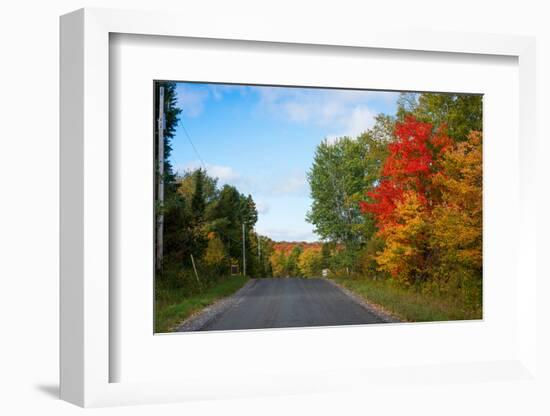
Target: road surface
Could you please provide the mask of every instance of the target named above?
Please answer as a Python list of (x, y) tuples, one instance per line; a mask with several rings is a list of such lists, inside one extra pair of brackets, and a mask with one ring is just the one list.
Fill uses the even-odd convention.
[(382, 323), (382, 319), (356, 302), (340, 289), (323, 279), (281, 278), (257, 279), (229, 309), (222, 312), (199, 330), (221, 330), (277, 328)]

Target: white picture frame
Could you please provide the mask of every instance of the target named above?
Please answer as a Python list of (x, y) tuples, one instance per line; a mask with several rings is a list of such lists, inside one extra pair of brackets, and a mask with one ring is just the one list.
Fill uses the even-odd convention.
[[(277, 23), (258, 25), (243, 23), (236, 32), (234, 22), (217, 21), (215, 25), (206, 25), (204, 19), (190, 19), (170, 13), (124, 11), (101, 9), (83, 9), (61, 17), (61, 303), (60, 320), (61, 398), (84, 407), (191, 400), (198, 398), (237, 397), (270, 394), (334, 391), (379, 382), (393, 384), (397, 378), (401, 382), (445, 380), (478, 383), (487, 378), (523, 381), (536, 379), (536, 298), (534, 189), (535, 155), (535, 42), (533, 38), (503, 35), (364, 30), (327, 35), (321, 27), (305, 31), (289, 28), (283, 31)], [(110, 367), (118, 358), (110, 348), (110, 282), (110, 230), (109, 191), (110, 187), (109, 126), (109, 36), (113, 33), (248, 41), (412, 51), (426, 51), (445, 54), (496, 55), (518, 58), (519, 72), (519, 157), (518, 244), (516, 248), (517, 270), (523, 270), (517, 293), (518, 343), (516, 353), (505, 360), (462, 363), (443, 362), (438, 365), (419, 363), (414, 369), (370, 368), (368, 373), (347, 368), (326, 370), (325, 378), (314, 372), (294, 373), (284, 370), (279, 374), (248, 381), (240, 379), (231, 384), (226, 376), (214, 381), (208, 377), (140, 382), (111, 382)], [(311, 333), (295, 332), (307, 338)]]

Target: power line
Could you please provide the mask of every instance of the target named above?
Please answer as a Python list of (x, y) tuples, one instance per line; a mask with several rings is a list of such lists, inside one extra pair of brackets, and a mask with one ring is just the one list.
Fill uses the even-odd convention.
[[(195, 154), (206, 172), (208, 171), (207, 167), (194, 144), (189, 133), (181, 121), (182, 120), (179, 120), (179, 124), (183, 130), (185, 135), (189, 142)], [(238, 244), (240, 243), (240, 242), (234, 239), (220, 230), (215, 230), (217, 233)]]
[[(179, 124), (182, 128), (186, 137), (191, 145), (194, 152), (204, 169), (206, 171), (207, 171), (207, 167), (195, 146), (191, 137), (187, 130), (181, 121), (182, 120), (179, 120)], [(234, 239), (220, 230), (216, 229), (214, 230), (219, 234), (236, 243), (240, 243), (240, 242)]]
[(189, 142), (195, 154), (196, 155), (205, 171), (207, 171), (207, 169), (206, 165), (201, 157), (192, 140), (187, 130), (181, 121), (179, 119), (179, 123), (183, 130), (185, 135)]

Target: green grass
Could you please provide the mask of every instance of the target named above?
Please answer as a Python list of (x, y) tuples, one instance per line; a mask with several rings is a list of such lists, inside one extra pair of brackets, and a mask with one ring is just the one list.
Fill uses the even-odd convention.
[(372, 303), (376, 304), (405, 321), (414, 322), (458, 320), (482, 319), (481, 305), (475, 306), (468, 305), (462, 298), (455, 293), (451, 293), (443, 295), (438, 295), (412, 287), (407, 288), (397, 285), (392, 280), (375, 280), (365, 277), (335, 277), (333, 280)]
[(212, 304), (217, 300), (232, 294), (244, 285), (249, 279), (243, 276), (226, 277), (200, 293), (190, 295), (183, 289), (171, 289), (157, 288), (155, 307), (155, 333), (172, 332), (178, 324), (196, 312)]

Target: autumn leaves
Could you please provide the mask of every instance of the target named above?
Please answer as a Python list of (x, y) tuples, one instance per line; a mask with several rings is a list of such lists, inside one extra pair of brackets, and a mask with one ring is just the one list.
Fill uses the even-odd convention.
[(482, 133), (473, 130), (461, 141), (451, 139), (446, 133), (445, 124), (435, 127), (430, 122), (422, 122), (410, 115), (395, 124), (395, 138), (388, 146), (389, 154), (383, 165), (379, 185), (367, 193), (366, 200), (360, 203), (363, 214), (374, 216), (378, 229), (376, 236), (383, 241), (383, 248), (372, 255), (379, 268), (404, 285), (428, 284), (442, 290), (469, 290), (468, 299), (473, 302), (481, 302), (482, 243)]

